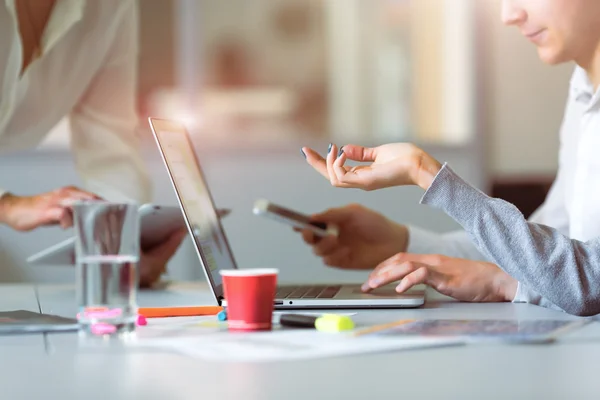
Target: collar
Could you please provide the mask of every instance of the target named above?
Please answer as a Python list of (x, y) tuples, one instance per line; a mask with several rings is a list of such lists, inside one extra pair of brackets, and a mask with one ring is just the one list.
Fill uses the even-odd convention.
[(596, 93), (594, 91), (594, 87), (585, 70), (578, 66), (577, 66), (571, 79), (570, 84), (570, 90), (573, 97), (577, 102), (585, 103), (589, 105), (597, 101), (600, 96), (600, 91)]
[(42, 37), (42, 54), (48, 53), (52, 48), (71, 28), (73, 26), (82, 19), (84, 9), (86, 0), (57, 0), (49, 20), (47, 24), (46, 29)]
[[(57, 0), (52, 11), (49, 19), (41, 38), (42, 54), (49, 52), (52, 48), (68, 31), (71, 27), (81, 20), (85, 6), (86, 0)], [(15, 22), (15, 26), (18, 26), (15, 0), (5, 0), (6, 7), (13, 18)]]

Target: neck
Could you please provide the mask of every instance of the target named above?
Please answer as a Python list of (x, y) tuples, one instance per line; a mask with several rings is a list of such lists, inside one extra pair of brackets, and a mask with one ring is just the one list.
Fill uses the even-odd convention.
[(594, 87), (594, 90), (598, 90), (600, 86), (600, 43), (596, 48), (592, 55), (586, 62), (577, 63), (586, 71), (589, 78)]

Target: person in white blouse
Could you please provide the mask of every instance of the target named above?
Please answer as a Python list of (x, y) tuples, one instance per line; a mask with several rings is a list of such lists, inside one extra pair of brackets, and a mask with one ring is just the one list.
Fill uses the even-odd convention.
[[(600, 29), (600, 2), (584, 0), (503, 0), (502, 21), (507, 25), (517, 27), (537, 48), (540, 59), (550, 65), (573, 61), (577, 64), (571, 80), (565, 114), (560, 133), (559, 171), (546, 200), (530, 218), (531, 222), (549, 226), (574, 239), (584, 241), (600, 236), (600, 161), (597, 150), (600, 146)], [(400, 265), (407, 260), (428, 264), (437, 278), (435, 282), (426, 282), (443, 292), (464, 301), (507, 301), (531, 303), (557, 309), (561, 308), (537, 293), (535, 289), (516, 281), (497, 266), (490, 265), (463, 230), (439, 235), (416, 227), (398, 224), (373, 211), (358, 205), (349, 205), (312, 216), (315, 220), (339, 224), (341, 231), (339, 238), (329, 237), (319, 241), (309, 232), (303, 232), (304, 239), (328, 266), (351, 269), (372, 269), (384, 263)], [(310, 164), (316, 167), (321, 158), (309, 149), (302, 149)], [(508, 295), (498, 289), (498, 282), (511, 288)], [(392, 274), (388, 276), (397, 281), (402, 274)]]
[[(5, 0), (0, 2), (0, 152), (30, 149), (38, 145), (57, 123), (67, 116), (70, 123), (72, 151), (76, 168), (84, 183), (85, 190), (74, 187), (59, 188), (49, 193), (27, 196), (11, 193), (9, 188), (0, 191), (0, 222), (20, 231), (27, 231), (48, 225), (71, 226), (73, 220), (68, 206), (75, 200), (101, 198), (113, 201), (149, 202), (151, 194), (151, 183), (141, 156), (135, 130), (137, 122), (135, 107), (138, 42), (138, 13), (136, 0)], [(166, 263), (178, 248), (187, 232), (175, 232), (165, 243), (145, 251), (140, 262), (140, 284), (145, 287), (157, 280), (164, 271)]]

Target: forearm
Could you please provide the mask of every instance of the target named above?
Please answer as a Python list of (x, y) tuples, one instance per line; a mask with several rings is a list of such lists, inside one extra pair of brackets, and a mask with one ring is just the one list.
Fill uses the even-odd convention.
[(498, 199), (491, 198), (469, 185), (454, 173), (448, 166), (443, 166), (422, 199), (422, 203), (441, 209), (458, 222), (469, 234), (479, 249), (491, 260), (520, 282), (531, 288), (557, 306), (572, 314), (589, 315), (600, 313), (600, 286), (596, 284), (600, 278), (600, 240), (584, 243), (570, 239), (556, 230), (546, 226), (527, 222), (518, 209), (511, 204)]
[(408, 226), (408, 245), (407, 252), (417, 254), (439, 254), (451, 257), (484, 261), (489, 261), (479, 250), (468, 235), (463, 229), (444, 233), (439, 233), (433, 232), (414, 226)]

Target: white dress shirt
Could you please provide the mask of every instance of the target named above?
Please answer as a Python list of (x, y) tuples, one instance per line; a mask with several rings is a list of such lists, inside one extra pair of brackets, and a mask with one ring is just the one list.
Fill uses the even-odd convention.
[[(75, 166), (83, 181), (86, 189), (110, 200), (131, 200), (145, 203), (150, 198), (151, 186), (140, 152), (135, 130), (137, 123), (135, 107), (138, 43), (138, 13), (136, 0), (57, 0), (41, 38), (41, 56), (33, 61), (22, 74), (22, 46), (14, 0), (0, 0), (0, 151), (5, 152), (35, 148), (60, 120), (67, 117), (69, 121)], [(11, 189), (5, 187), (0, 194)]]
[[(584, 70), (577, 67), (572, 76), (566, 109), (560, 133), (559, 169), (555, 180), (544, 202), (530, 217), (529, 221), (555, 228), (565, 235), (581, 241), (587, 241), (595, 237), (600, 237), (600, 158), (597, 153), (600, 148), (600, 90), (594, 92), (593, 86)], [(408, 252), (424, 254), (444, 254), (449, 256), (480, 260), (485, 260), (484, 256), (477, 250), (464, 231), (458, 231), (445, 234), (437, 234), (410, 226), (409, 231), (409, 241)], [(520, 282), (513, 302), (526, 302), (553, 308), (559, 308)]]

